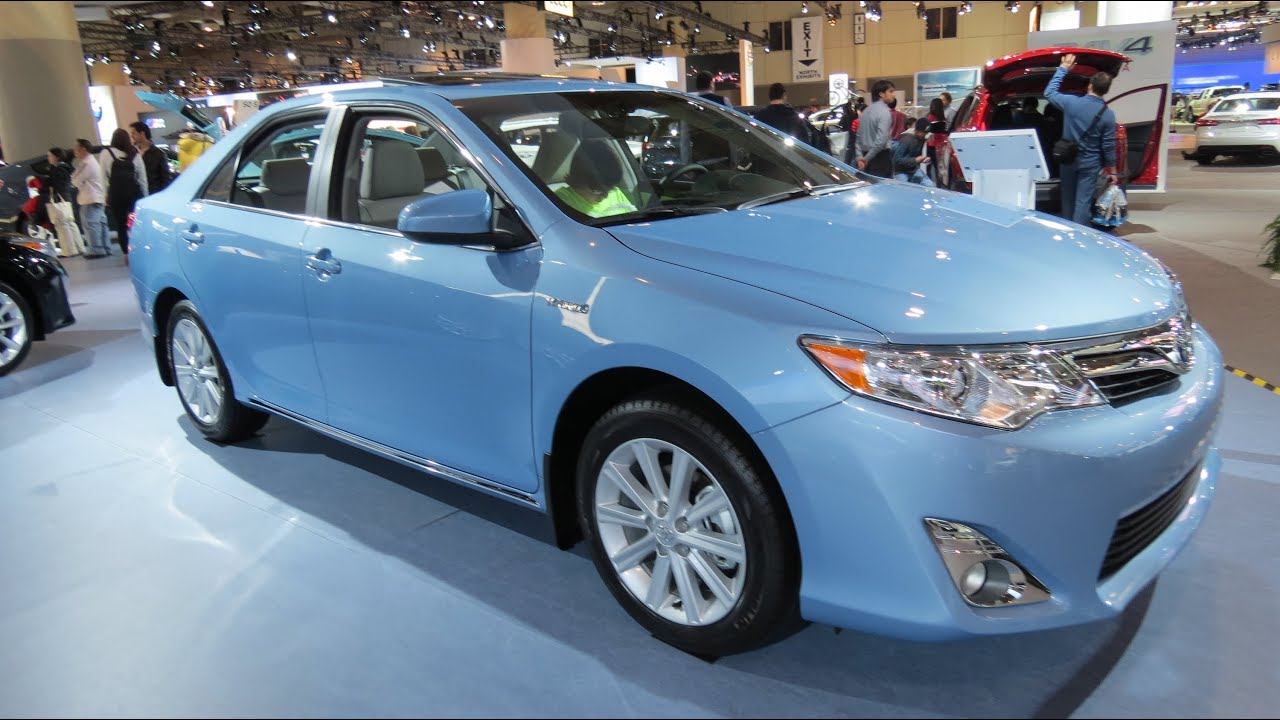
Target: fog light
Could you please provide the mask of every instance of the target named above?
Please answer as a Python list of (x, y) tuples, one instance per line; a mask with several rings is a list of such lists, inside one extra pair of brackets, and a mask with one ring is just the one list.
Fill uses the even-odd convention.
[(980, 607), (993, 607), (1017, 604), (1026, 604), (1047, 600), (1050, 596), (1049, 590), (995, 542), (972, 527), (959, 523), (930, 518), (925, 518), (925, 526), (958, 591), (969, 604)]
[(961, 591), (967, 597), (973, 597), (981, 590), (987, 579), (987, 572), (984, 563), (979, 562), (971, 566), (969, 570), (965, 572), (961, 584)]

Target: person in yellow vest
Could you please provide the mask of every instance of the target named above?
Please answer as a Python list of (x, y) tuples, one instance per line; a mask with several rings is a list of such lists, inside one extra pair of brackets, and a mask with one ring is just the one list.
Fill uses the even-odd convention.
[(566, 178), (567, 185), (555, 191), (556, 195), (569, 206), (593, 218), (607, 217), (636, 211), (637, 208), (620, 187), (623, 173), (619, 158), (605, 145), (598, 142), (583, 142), (575, 153)]

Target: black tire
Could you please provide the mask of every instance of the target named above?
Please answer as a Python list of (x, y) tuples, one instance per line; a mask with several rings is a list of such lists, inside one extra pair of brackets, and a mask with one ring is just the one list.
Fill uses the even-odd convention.
[[(188, 416), (208, 439), (223, 443), (234, 443), (251, 437), (267, 423), (269, 415), (246, 406), (236, 400), (231, 380), (216, 345), (194, 306), (188, 300), (182, 300), (175, 305), (169, 317), (166, 333), (166, 351), (169, 365), (180, 400)], [(210, 349), (222, 389), (222, 400), (219, 412), (210, 419), (203, 419), (195, 414), (183, 394), (174, 355), (174, 331), (183, 320), (191, 320), (202, 334)]]
[[(0, 342), (0, 376), (6, 375), (21, 364), (29, 352), (33, 341), (32, 334), (34, 330), (31, 325), (35, 317), (25, 297), (15, 288), (0, 281), (0, 293), (13, 303), (14, 308), (0, 315), (0, 325), (5, 324), (5, 316), (12, 316), (10, 322), (18, 323), (12, 327), (0, 329), (0, 337), (4, 337), (4, 342)], [(4, 357), (7, 350), (12, 350), (11, 344), (17, 344), (16, 352), (6, 361)], [(0, 297), (0, 307), (8, 304)]]
[[(620, 605), (656, 638), (694, 655), (719, 657), (749, 651), (785, 638), (803, 626), (799, 613), (800, 557), (794, 531), (783, 497), (767, 467), (755, 460), (707, 414), (686, 407), (682, 402), (653, 397), (627, 401), (606, 412), (586, 435), (577, 468), (577, 500), (579, 524), (601, 577)], [(619, 578), (597, 531), (595, 494), (597, 478), (608, 455), (628, 441), (647, 437), (677, 446), (694, 457), (714, 477), (727, 496), (738, 519), (748, 560), (742, 589), (732, 609), (719, 621), (695, 627), (663, 618), (632, 594)]]
[(1194, 157), (1198, 164), (1202, 166), (1207, 166), (1212, 164), (1217, 157), (1213, 155), (1198, 155)]

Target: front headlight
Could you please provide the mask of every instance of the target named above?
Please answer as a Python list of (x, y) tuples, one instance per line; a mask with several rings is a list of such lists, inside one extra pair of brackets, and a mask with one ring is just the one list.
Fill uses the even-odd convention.
[(806, 336), (799, 339), (802, 346), (821, 367), (854, 393), (927, 413), (1001, 429), (1018, 429), (1048, 410), (1106, 404), (1105, 400), (1088, 381), (1055, 353), (1027, 346), (977, 347), (915, 347), (850, 343), (828, 338)]

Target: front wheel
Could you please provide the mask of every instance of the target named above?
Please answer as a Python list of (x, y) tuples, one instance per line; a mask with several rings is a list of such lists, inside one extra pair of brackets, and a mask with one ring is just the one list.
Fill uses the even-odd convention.
[(169, 319), (167, 336), (170, 366), (175, 385), (186, 412), (205, 436), (214, 441), (229, 443), (245, 439), (257, 432), (268, 421), (268, 415), (245, 406), (235, 399), (230, 378), (221, 357), (195, 307), (188, 301), (184, 300), (175, 305)]
[(751, 650), (781, 639), (801, 625), (798, 612), (799, 556), (793, 530), (781, 495), (766, 470), (707, 416), (676, 403), (658, 399), (638, 399), (618, 405), (603, 416), (587, 435), (579, 461), (577, 481), (579, 521), (600, 575), (620, 604), (658, 639), (697, 655), (721, 656)]
[(1194, 158), (1198, 164), (1202, 166), (1207, 166), (1212, 164), (1215, 160), (1217, 156), (1211, 155), (1198, 155)]
[(30, 323), (33, 316), (23, 295), (10, 285), (0, 282), (0, 376), (6, 375), (20, 364), (29, 352), (32, 342)]

